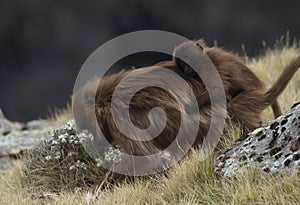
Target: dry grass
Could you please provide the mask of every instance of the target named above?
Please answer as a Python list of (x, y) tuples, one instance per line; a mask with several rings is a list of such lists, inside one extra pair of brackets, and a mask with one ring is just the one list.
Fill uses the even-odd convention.
[(66, 107), (67, 108), (61, 109), (55, 109), (50, 111), (50, 115), (49, 119), (50, 125), (55, 126), (60, 126), (66, 123), (71, 119), (73, 118), (72, 116), (71, 105), (68, 103)]
[[(193, 151), (186, 159), (179, 164), (173, 167), (169, 172), (168, 177), (162, 176), (158, 176), (145, 180), (139, 180), (132, 184), (115, 185), (112, 189), (98, 192), (98, 198), (88, 192), (79, 190), (71, 191), (63, 191), (57, 196), (45, 192), (41, 193), (37, 193), (35, 187), (23, 187), (21, 179), (24, 175), (20, 168), (21, 162), (16, 163), (15, 168), (11, 171), (0, 175), (0, 204), (65, 204), (300, 204), (300, 187), (296, 175), (290, 176), (280, 179), (275, 176), (265, 176), (254, 170), (250, 170), (238, 176), (234, 179), (220, 179), (215, 176), (213, 165), (214, 155), (206, 160), (201, 162), (199, 153)], [(259, 57), (247, 60), (247, 63), (262, 80), (270, 84), (276, 80), (285, 65), (295, 56), (299, 53), (299, 49), (296, 45), (288, 46), (281, 45), (274, 49), (267, 49), (266, 52)], [(298, 72), (289, 85), (284, 93), (280, 96), (279, 100), (284, 112), (288, 110), (292, 104), (300, 100), (300, 72)], [(272, 113), (269, 108), (264, 114), (264, 121), (272, 120)], [(230, 144), (238, 137), (237, 132), (233, 131), (229, 140), (225, 143)]]
[(60, 129), (54, 129), (50, 134), (48, 138), (30, 151), (29, 151), (25, 160), (23, 160), (23, 169), (24, 176), (20, 178), (25, 187), (30, 187), (36, 191), (43, 191), (60, 192), (65, 190), (72, 191), (77, 188), (82, 187), (87, 187), (100, 182), (105, 176), (106, 171), (100, 167), (97, 167), (97, 163), (93, 160), (85, 150), (81, 143), (82, 140), (75, 130), (72, 121), (70, 121)]
[(1, 193), (0, 204), (7, 204), (8, 200), (11, 204), (38, 204), (42, 203), (57, 204), (150, 204), (300, 204), (300, 187), (295, 175), (280, 179), (274, 176), (264, 176), (252, 169), (247, 172), (229, 180), (219, 179), (214, 175), (213, 162), (214, 156), (203, 162), (199, 162), (200, 157), (198, 152), (192, 152), (189, 157), (180, 164), (171, 169), (168, 178), (163, 176), (159, 176), (146, 180), (140, 180), (133, 184), (125, 184), (116, 186), (112, 189), (99, 193), (97, 198), (87, 192), (76, 190), (72, 192), (63, 192), (58, 195), (51, 193), (43, 192), (35, 192), (35, 189), (25, 188), (21, 184), (19, 179), (23, 174), (18, 167), (4, 175), (0, 175), (0, 183)]

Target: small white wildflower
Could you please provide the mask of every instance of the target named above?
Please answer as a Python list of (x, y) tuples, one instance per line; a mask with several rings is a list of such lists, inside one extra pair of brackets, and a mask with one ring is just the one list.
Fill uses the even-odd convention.
[(61, 139), (66, 139), (68, 136), (68, 134), (61, 134), (63, 135), (59, 135), (58, 138), (58, 139), (63, 140)]
[(76, 164), (77, 168), (80, 164), (80, 160), (77, 160)]
[(166, 151), (162, 151), (161, 154), (160, 153), (162, 159), (167, 161), (171, 161), (171, 154), (170, 153)]
[(72, 134), (69, 138), (69, 143), (72, 143), (70, 144), (74, 143), (74, 142), (76, 139), (77, 138), (73, 135)]
[(112, 161), (111, 155), (106, 153), (105, 154), (105, 161), (109, 161), (108, 162)]
[(60, 144), (59, 143), (59, 142), (55, 140), (53, 140), (51, 144), (54, 145)]
[(52, 145), (50, 148), (51, 151), (55, 151), (57, 148), (57, 147)]
[(87, 166), (83, 161), (80, 165), (80, 169), (81, 168), (85, 170), (87, 170)]
[(73, 119), (71, 121), (70, 119), (67, 123), (70, 127), (74, 127), (75, 125), (75, 123)]
[(95, 165), (98, 167), (102, 166), (103, 162), (104, 161), (100, 158), (96, 158), (95, 160), (97, 164)]
[(67, 130), (72, 131), (74, 129), (75, 125), (75, 124), (74, 120), (69, 120), (71, 121), (68, 121), (66, 125), (67, 129)]
[(75, 152), (70, 152), (66, 155), (69, 157), (71, 157), (74, 153)]
[(57, 150), (56, 155), (54, 158), (55, 159), (60, 159), (61, 157), (59, 150), (58, 152)]
[(52, 157), (49, 155), (44, 158), (48, 161), (51, 160)]
[(75, 169), (75, 166), (73, 165), (72, 164), (69, 168), (69, 170), (71, 170)]
[(117, 163), (121, 161), (121, 152), (119, 150), (112, 147), (109, 147), (108, 151), (104, 153), (104, 160), (108, 162), (110, 162)]
[(81, 130), (83, 131), (79, 132), (78, 137), (81, 144), (85, 144), (83, 143), (88, 140), (91, 141), (93, 140), (93, 135), (87, 130)]

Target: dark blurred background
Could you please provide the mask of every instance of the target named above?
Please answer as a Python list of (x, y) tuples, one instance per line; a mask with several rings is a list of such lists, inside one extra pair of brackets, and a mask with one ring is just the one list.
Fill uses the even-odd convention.
[[(271, 46), (277, 39), (288, 31), (292, 37), (300, 38), (300, 1), (294, 0), (287, 1), (279, 0), (246, 0), (242, 1), (192, 0), (188, 1), (154, 0), (150, 1), (132, 0), (85, 1), (75, 0), (71, 1), (61, 0), (44, 1), (36, 0), (16, 0), (12, 1), (2, 0), (0, 6), (0, 106), (8, 118), (12, 120), (25, 121), (36, 118), (49, 116), (49, 109), (65, 107), (70, 98), (77, 74), (86, 58), (98, 47), (105, 42), (119, 35), (134, 31), (146, 29), (154, 29), (171, 31), (191, 39), (204, 37), (209, 45), (216, 39), (219, 45), (236, 52), (241, 52), (241, 44), (245, 45), (247, 54), (251, 56), (257, 55), (263, 49), (262, 40)], [(156, 55), (144, 55), (138, 58), (133, 58), (124, 63), (123, 67), (150, 65), (160, 58)]]

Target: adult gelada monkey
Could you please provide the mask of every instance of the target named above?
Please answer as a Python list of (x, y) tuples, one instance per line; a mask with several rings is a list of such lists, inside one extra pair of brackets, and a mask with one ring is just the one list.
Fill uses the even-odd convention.
[[(116, 106), (122, 111), (126, 109), (122, 96), (126, 96), (131, 93), (131, 87), (135, 87), (141, 85), (145, 82), (154, 80), (160, 77), (162, 81), (167, 81), (166, 85), (170, 84), (169, 79), (161, 77), (164, 72), (156, 71), (161, 68), (153, 67), (124, 71), (104, 77), (99, 84), (99, 80), (90, 81), (75, 93), (72, 100), (72, 108), (77, 130), (82, 130), (86, 129), (93, 133), (95, 137), (99, 136), (96, 126), (98, 125), (107, 141), (124, 152), (129, 154), (142, 156), (156, 153), (160, 150), (163, 150), (171, 144), (175, 139), (178, 133), (182, 120), (188, 121), (187, 125), (193, 125), (196, 121), (198, 132), (195, 140), (193, 143), (193, 147), (201, 146), (211, 124), (212, 111), (210, 104), (206, 104), (199, 102), (203, 105), (195, 108), (199, 110), (200, 118), (196, 117), (191, 106), (191, 93), (194, 93), (197, 101), (201, 101), (209, 96), (206, 90), (199, 81), (188, 76), (178, 69), (174, 71), (186, 81), (192, 92), (185, 92), (180, 90), (176, 93), (170, 93), (165, 90), (158, 87), (147, 87), (140, 90), (131, 98), (129, 109), (130, 119), (135, 126), (141, 129), (146, 129), (152, 122), (154, 126), (158, 126), (163, 123), (159, 116), (153, 117), (149, 116), (149, 111), (155, 107), (160, 107), (165, 111), (167, 119), (164, 129), (157, 137), (151, 140), (145, 141), (134, 140), (122, 134), (116, 125), (112, 115), (112, 107), (111, 102), (115, 89), (123, 78), (130, 72), (134, 78), (125, 82), (123, 91), (115, 102)], [(226, 106), (217, 106), (215, 112), (217, 121), (216, 125), (221, 124), (222, 119), (226, 118)], [(212, 131), (212, 136), (220, 136), (224, 128), (216, 126)], [(92, 115), (96, 115), (97, 125), (91, 123)], [(176, 99), (173, 94), (182, 100), (184, 106), (180, 106)], [(218, 104), (218, 93), (215, 97), (211, 96)], [(171, 83), (178, 84), (173, 78)], [(91, 103), (93, 97), (95, 104)], [(189, 136), (189, 131), (184, 135)]]

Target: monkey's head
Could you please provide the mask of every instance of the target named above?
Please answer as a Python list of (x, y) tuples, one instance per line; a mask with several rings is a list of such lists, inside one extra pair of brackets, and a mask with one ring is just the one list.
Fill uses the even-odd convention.
[(93, 118), (91, 117), (95, 116), (95, 96), (99, 81), (99, 78), (88, 82), (77, 91), (76, 92), (72, 97), (72, 108), (73, 116), (75, 120), (76, 128), (78, 131), (82, 130), (86, 130), (90, 131), (93, 135), (97, 135), (96, 127), (97, 127), (95, 123), (92, 122)]
[(206, 45), (203, 39), (200, 39), (196, 41), (188, 41), (176, 46), (173, 52), (173, 60), (179, 69), (181, 69), (183, 73), (184, 73), (191, 77), (196, 77), (197, 75), (196, 71), (186, 62), (193, 62), (194, 66), (198, 61), (198, 59), (193, 59), (194, 55), (192, 54), (205, 53)]

